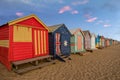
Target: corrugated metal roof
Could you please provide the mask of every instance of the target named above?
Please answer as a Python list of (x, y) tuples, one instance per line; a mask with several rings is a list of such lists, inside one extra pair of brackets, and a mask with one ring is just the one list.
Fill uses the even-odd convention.
[(53, 32), (63, 25), (65, 24), (56, 24), (58, 25), (48, 26), (49, 32)]

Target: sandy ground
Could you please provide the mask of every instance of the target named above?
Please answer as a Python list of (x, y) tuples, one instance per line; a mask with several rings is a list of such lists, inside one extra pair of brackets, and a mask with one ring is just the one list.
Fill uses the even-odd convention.
[(89, 55), (83, 56), (75, 55), (71, 55), (72, 60), (67, 60), (66, 63), (60, 62), (58, 61), (56, 64), (47, 66), (40, 69), (33, 70), (28, 72), (21, 75), (19, 75), (11, 71), (12, 72), (8, 72), (2, 64), (0, 64), (0, 80), (120, 80), (120, 45), (115, 45), (117, 46), (113, 46), (100, 50), (96, 50), (92, 53), (87, 54)]

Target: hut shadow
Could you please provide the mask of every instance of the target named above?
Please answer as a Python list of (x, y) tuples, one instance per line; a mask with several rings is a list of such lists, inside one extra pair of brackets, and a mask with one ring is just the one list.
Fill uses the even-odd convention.
[(63, 59), (73, 60), (67, 55), (63, 55), (59, 56), (61, 55), (56, 55), (56, 57), (55, 58), (60, 61), (63, 62), (67, 62)]

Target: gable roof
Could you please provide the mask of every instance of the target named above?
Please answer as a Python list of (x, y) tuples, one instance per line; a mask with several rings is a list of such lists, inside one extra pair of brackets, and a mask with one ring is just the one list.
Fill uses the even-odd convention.
[(65, 24), (58, 24), (56, 25), (48, 26), (49, 32), (53, 32), (59, 28), (60, 27), (64, 25)]
[(40, 23), (48, 30), (47, 26), (36, 16), (36, 15), (33, 14), (20, 18), (7, 22), (8, 25), (12, 25), (22, 21), (30, 18), (34, 18)]
[(93, 33), (91, 33), (91, 38), (92, 36), (96, 37), (97, 36)]
[(61, 27), (63, 27), (61, 26), (65, 27), (69, 34), (71, 35), (70, 31), (68, 29), (65, 24), (56, 24), (58, 25), (49, 26), (48, 29), (49, 29), (49, 33), (51, 33), (55, 31)]
[(89, 30), (85, 30), (87, 31), (83, 31), (83, 32), (86, 37), (87, 33), (90, 35), (91, 38), (91, 34), (90, 34)]
[(74, 34), (77, 30), (78, 29), (74, 29), (70, 30), (71, 34)]
[(79, 28), (74, 29), (70, 30), (70, 31), (73, 36), (77, 31), (80, 31), (82, 33), (83, 37), (84, 35), (83, 31)]

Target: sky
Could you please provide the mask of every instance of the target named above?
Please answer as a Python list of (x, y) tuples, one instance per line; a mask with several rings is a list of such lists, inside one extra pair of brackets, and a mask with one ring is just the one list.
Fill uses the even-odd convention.
[(0, 25), (4, 24), (12, 20), (25, 16), (32, 14), (34, 14), (38, 16), (47, 26), (64, 23), (68, 28), (68, 29), (72, 29), (79, 28), (82, 30), (88, 30), (92, 33), (94, 33), (97, 35), (101, 35), (107, 38), (111, 38), (120, 41), (120, 4), (120, 0), (0, 0)]

